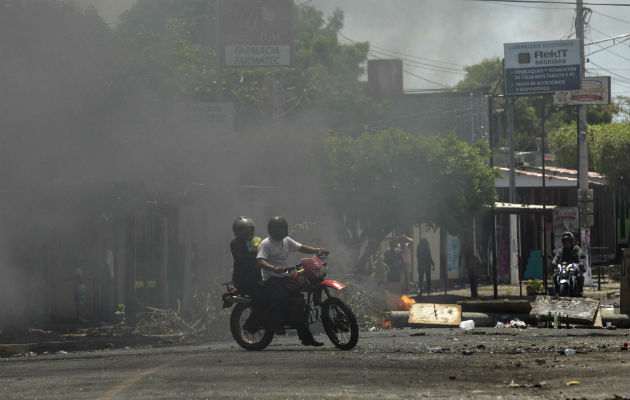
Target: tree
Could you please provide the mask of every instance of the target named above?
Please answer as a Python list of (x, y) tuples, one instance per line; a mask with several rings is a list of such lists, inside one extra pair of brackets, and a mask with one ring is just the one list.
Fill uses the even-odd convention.
[(373, 134), (365, 133), (357, 137), (343, 136), (329, 136), (326, 141), (326, 159), (324, 180), (328, 185), (328, 200), (345, 221), (345, 233), (348, 244), (356, 246), (367, 243), (365, 250), (360, 257), (358, 268), (366, 274), (366, 264), (378, 249), (383, 238), (394, 230), (420, 223), (436, 224), (455, 233), (485, 206), (495, 201), (494, 171), (482, 163), (487, 158), (487, 150), (480, 144), (470, 145), (451, 136), (444, 138), (409, 134), (397, 129), (390, 129)]
[(369, 96), (367, 84), (359, 80), (363, 72), (362, 64), (367, 60), (368, 43), (345, 45), (339, 42), (338, 35), (343, 26), (343, 11), (337, 10), (326, 20), (321, 12), (310, 6), (294, 7), (294, 66), (279, 70), (266, 68), (224, 68), (220, 77), (217, 64), (216, 15), (216, 0), (185, 0), (178, 2), (167, 0), (140, 0), (133, 8), (122, 15), (119, 34), (129, 50), (131, 87), (141, 87), (155, 92), (168, 99), (195, 101), (218, 101), (219, 88), (223, 88), (223, 99), (234, 103), (242, 116), (246, 115), (255, 125), (263, 118), (271, 118), (275, 111), (271, 95), (273, 80), (282, 78), (284, 85), (285, 102), (280, 113), (288, 118), (308, 112), (321, 114), (331, 127), (337, 128), (346, 124), (378, 118), (383, 109), (382, 105)]
[[(536, 149), (535, 138), (540, 135), (541, 126), (540, 103), (549, 101), (548, 97), (534, 95), (530, 96), (519, 96), (514, 99), (514, 124), (515, 148), (525, 151)], [(483, 59), (480, 63), (465, 67), (466, 75), (454, 88), (458, 91), (468, 91), (478, 89), (487, 89), (488, 93), (504, 94), (502, 61), (498, 58)], [(620, 113), (620, 107), (614, 103), (609, 105), (591, 106), (587, 108), (587, 123), (591, 125), (612, 122), (614, 116)], [(577, 116), (570, 108), (560, 108), (547, 116), (545, 125), (547, 130), (553, 130), (576, 120)], [(495, 101), (496, 108), (505, 108), (505, 103), (502, 99)], [(506, 145), (508, 141), (507, 134), (501, 138), (502, 145)]]
[[(630, 140), (630, 124), (626, 122), (594, 125), (588, 127), (588, 133), (587, 138), (588, 142), (589, 162), (590, 169), (604, 175), (613, 189), (625, 192), (630, 191), (629, 183), (630, 179)], [(577, 169), (577, 131), (575, 123), (550, 132), (550, 151), (555, 154), (557, 165), (566, 168)]]

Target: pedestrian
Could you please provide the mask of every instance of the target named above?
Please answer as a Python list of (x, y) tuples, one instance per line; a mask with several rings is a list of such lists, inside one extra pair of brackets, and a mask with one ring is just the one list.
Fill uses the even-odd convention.
[(470, 285), (472, 299), (478, 297), (476, 277), (477, 266), (480, 262), (479, 258), (475, 253), (473, 244), (469, 243), (465, 243), (462, 248), (460, 253), (459, 262), (461, 266), (463, 260), (463, 266), (467, 273)]
[(397, 292), (400, 288), (400, 279), (402, 264), (402, 260), (400, 248), (396, 242), (393, 238), (389, 243), (389, 249), (384, 252), (384, 261), (387, 265), (389, 269), (387, 277), (387, 290), (393, 293)]
[(403, 234), (398, 237), (398, 243), (400, 250), (401, 257), (401, 261), (400, 286), (401, 294), (408, 294), (409, 292), (410, 277), (411, 265), (411, 243), (413, 243), (413, 239)]
[(418, 264), (418, 294), (422, 296), (423, 279), (426, 275), (426, 293), (430, 295), (431, 289), (431, 271), (435, 269), (435, 265), (431, 255), (430, 250), (429, 244), (426, 238), (422, 238), (419, 243), (417, 247), (416, 255)]

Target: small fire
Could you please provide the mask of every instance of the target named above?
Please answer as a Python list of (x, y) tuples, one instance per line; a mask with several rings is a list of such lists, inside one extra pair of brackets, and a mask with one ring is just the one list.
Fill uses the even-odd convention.
[(403, 295), (400, 299), (400, 301), (398, 307), (399, 311), (409, 311), (411, 306), (411, 304), (415, 304), (415, 300), (412, 299), (405, 295)]

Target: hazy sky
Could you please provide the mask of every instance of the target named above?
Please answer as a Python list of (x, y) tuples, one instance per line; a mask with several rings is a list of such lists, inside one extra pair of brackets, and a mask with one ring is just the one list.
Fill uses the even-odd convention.
[[(574, 8), (570, 5), (521, 4), (492, 3), (467, 0), (296, 0), (297, 4), (306, 3), (323, 11), (328, 15), (337, 7), (344, 11), (346, 20), (343, 34), (351, 40), (369, 41), (372, 46), (371, 58), (403, 58), (405, 71), (404, 81), (405, 89), (421, 89), (455, 85), (463, 76), (462, 67), (479, 62), (485, 58), (503, 56), (503, 43), (561, 39), (575, 36), (573, 25), (575, 14)], [(630, 40), (605, 50), (600, 49), (613, 43), (612, 41), (586, 47), (586, 54), (600, 50), (588, 57), (587, 75), (612, 75), (613, 95), (630, 95)], [(630, 7), (617, 7), (588, 5), (592, 9), (586, 43), (630, 32)], [(134, 4), (136, 0), (74, 0), (80, 4), (94, 4), (108, 23), (115, 24), (118, 14)], [(587, 0), (588, 3), (624, 2), (622, 0)]]

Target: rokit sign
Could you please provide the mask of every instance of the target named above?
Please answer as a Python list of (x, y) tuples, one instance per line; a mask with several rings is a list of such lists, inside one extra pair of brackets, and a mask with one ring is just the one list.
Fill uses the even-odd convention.
[(504, 57), (505, 91), (506, 95), (522, 95), (546, 93), (552, 93), (557, 91), (576, 90), (581, 89), (580, 66), (580, 49), (578, 40), (562, 40), (558, 41), (511, 43), (504, 44)]

